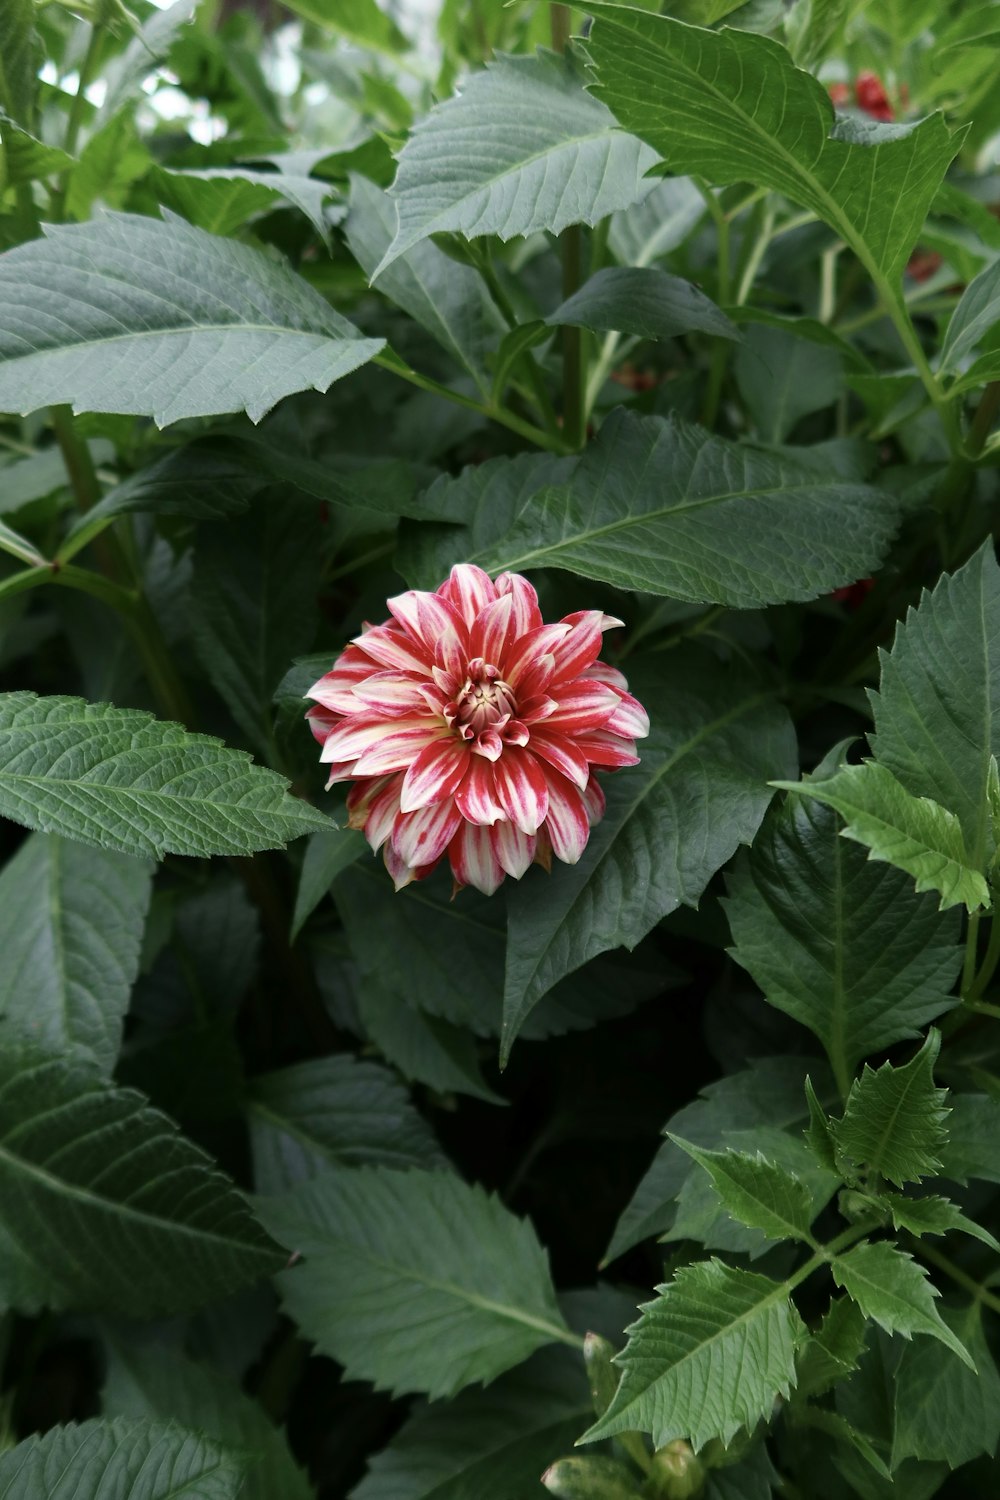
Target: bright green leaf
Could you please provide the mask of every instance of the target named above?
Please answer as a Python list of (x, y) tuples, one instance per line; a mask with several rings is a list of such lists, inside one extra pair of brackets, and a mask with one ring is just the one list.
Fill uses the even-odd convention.
[[(74, 165), (74, 159), (61, 149), (38, 140), (6, 115), (0, 107), (0, 148), (3, 152), (7, 183), (15, 187), (64, 172)], [(2, 97), (2, 77), (0, 77), (0, 97)], [(2, 30), (0, 30), (0, 43), (2, 43)]]
[(972, 1370), (976, 1366), (961, 1341), (944, 1321), (935, 1306), (936, 1290), (927, 1278), (927, 1272), (908, 1255), (886, 1242), (860, 1244), (832, 1261), (831, 1267), (835, 1281), (856, 1301), (864, 1313), (888, 1332), (901, 1334), (907, 1339), (916, 1333), (927, 1334), (945, 1344)]
[(556, 1305), (547, 1259), (530, 1226), (477, 1186), (468, 1186), (450, 1171), (408, 1172), (362, 1168), (329, 1171), (284, 1197), (265, 1201), (261, 1212), (270, 1229), (305, 1261), (279, 1277), (286, 1310), (319, 1349), (344, 1363), (349, 1378), (365, 1379), (397, 1392), (423, 1391), (432, 1397), (452, 1395), (470, 1383), (487, 1382), (548, 1342), (574, 1342)]
[(952, 1231), (965, 1233), (1000, 1252), (1000, 1244), (990, 1232), (964, 1214), (948, 1199), (938, 1196), (916, 1198), (885, 1192), (879, 1196), (890, 1211), (896, 1229), (904, 1229), (917, 1236), (925, 1234), (941, 1235)]
[(156, 167), (153, 177), (160, 201), (193, 224), (221, 236), (232, 234), (250, 218), (284, 204), (297, 208), (309, 221), (321, 239), (328, 241), (330, 226), (327, 210), (328, 201), (341, 195), (332, 183), (307, 176), (277, 171), (266, 172), (233, 165), (199, 170)]
[(323, 390), (379, 353), (384, 341), (365, 338), (285, 265), (248, 246), (225, 240), (173, 218), (166, 223), (136, 215), (110, 214), (86, 224), (49, 228), (46, 237), (8, 251), (0, 259), (0, 409), (26, 413), (51, 403), (72, 403), (75, 410), (152, 416), (161, 427), (182, 418), (245, 410), (256, 422), (284, 396), (307, 389)]
[(289, 795), (284, 780), (269, 769), (254, 765), (244, 752), (225, 748), (217, 739), (187, 733), (177, 725), (155, 720), (148, 713), (62, 697), (40, 697), (24, 691), (0, 695), (0, 814), (29, 827), (131, 855), (158, 858), (169, 852), (189, 855), (242, 854), (283, 845), (288, 839), (327, 828), (327, 819), (307, 803)]
[(37, 62), (36, 56), (35, 11), (33, 0), (5, 0), (0, 16), (0, 105), (16, 120), (29, 127), (33, 123)]
[(917, 1054), (903, 1067), (885, 1063), (876, 1072), (866, 1064), (861, 1076), (852, 1084), (843, 1119), (833, 1126), (839, 1152), (849, 1161), (900, 1186), (940, 1170), (941, 1164), (937, 1154), (947, 1138), (945, 1121), (949, 1112), (944, 1103), (946, 1091), (936, 1087), (932, 1076), (940, 1047), (940, 1033), (932, 1029)]
[(808, 1241), (814, 1212), (811, 1195), (806, 1185), (791, 1173), (759, 1152), (754, 1155), (745, 1152), (704, 1150), (677, 1136), (670, 1137), (707, 1173), (728, 1213), (745, 1225), (758, 1229), (770, 1240), (798, 1239)]
[(380, 6), (377, 0), (290, 0), (290, 10), (319, 26), (329, 28), (357, 45), (394, 56), (405, 49), (406, 40), (390, 16)]
[(54, 1427), (0, 1454), (0, 1500), (196, 1500), (236, 1500), (243, 1490), (244, 1465), (239, 1456), (228, 1453), (205, 1437), (169, 1424), (118, 1418)]

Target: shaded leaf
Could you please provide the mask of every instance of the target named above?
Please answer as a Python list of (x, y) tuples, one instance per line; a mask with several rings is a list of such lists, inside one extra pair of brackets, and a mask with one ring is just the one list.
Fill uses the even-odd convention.
[(857, 1303), (845, 1295), (832, 1301), (818, 1329), (800, 1349), (797, 1359), (797, 1395), (801, 1397), (815, 1396), (825, 1392), (854, 1370), (866, 1342), (867, 1320)]
[(86, 224), (48, 228), (45, 237), (0, 255), (0, 409), (25, 413), (51, 403), (72, 403), (74, 411), (113, 412), (152, 416), (161, 427), (181, 418), (245, 410), (257, 422), (283, 396), (310, 388), (322, 391), (378, 353), (384, 341), (364, 338), (288, 267), (247, 246), (219, 238), (173, 217), (167, 222), (115, 213)]
[(0, 1454), (0, 1497), (4, 1500), (182, 1500), (234, 1500), (241, 1491), (244, 1469), (239, 1459), (206, 1438), (160, 1422), (126, 1420), (121, 1418), (55, 1427)]
[(311, 835), (307, 842), (297, 888), (289, 936), (290, 941), (294, 943), (308, 919), (327, 895), (337, 877), (367, 851), (368, 846), (360, 834), (348, 828), (332, 828), (327, 832)]
[(369, 976), (359, 985), (358, 1000), (361, 1017), (366, 1033), (385, 1058), (396, 1066), (406, 1078), (424, 1083), (444, 1094), (455, 1092), (500, 1105), (508, 1102), (487, 1085), (481, 1069), (475, 1036), (467, 1029), (412, 1008), (401, 1002), (397, 992), (381, 984), (375, 976)]
[(891, 1464), (893, 1470), (908, 1457), (925, 1461), (943, 1458), (953, 1469), (984, 1453), (994, 1455), (1000, 1436), (1000, 1378), (983, 1331), (979, 1306), (975, 1301), (962, 1309), (942, 1308), (941, 1316), (962, 1346), (968, 1350), (975, 1367), (923, 1340), (914, 1340), (904, 1348), (897, 1367), (894, 1388), (894, 1421)]
[(734, 362), (734, 374), (740, 393), (762, 440), (771, 443), (784, 443), (802, 417), (831, 405), (843, 390), (842, 360), (834, 349), (818, 346), (781, 329), (758, 324), (749, 327)]
[(687, 332), (700, 332), (737, 341), (741, 338), (739, 330), (724, 313), (690, 282), (661, 270), (649, 267), (606, 267), (593, 275), (545, 320), (548, 325), (571, 324), (599, 331), (616, 330), (651, 339), (668, 339)]
[(127, 854), (160, 857), (169, 852), (191, 855), (242, 854), (283, 845), (288, 840), (327, 827), (325, 816), (287, 792), (284, 779), (208, 736), (189, 734), (175, 724), (156, 721), (148, 713), (63, 697), (41, 697), (25, 692), (0, 695), (0, 814), (26, 826)]
[(287, 1311), (319, 1349), (344, 1363), (350, 1378), (361, 1378), (397, 1392), (423, 1391), (432, 1396), (452, 1395), (472, 1382), (487, 1382), (548, 1342), (574, 1342), (555, 1303), (547, 1259), (531, 1228), (478, 1186), (467, 1186), (452, 1172), (405, 1172), (363, 1167), (353, 1171), (331, 1170), (284, 1198), (265, 1201), (261, 1212), (272, 1232), (306, 1259), (279, 1278)]
[(885, 1062), (876, 1072), (866, 1064), (861, 1076), (852, 1084), (843, 1118), (833, 1126), (839, 1152), (858, 1168), (864, 1168), (900, 1186), (941, 1170), (937, 1153), (947, 1138), (945, 1123), (949, 1111), (944, 1105), (946, 1090), (935, 1087), (933, 1073), (941, 1042), (940, 1033), (932, 1029), (917, 1054), (905, 1065), (897, 1067)]
[[(38, 140), (5, 114), (0, 107), (0, 146), (3, 150), (6, 173), (6, 184), (14, 187), (63, 172), (74, 165), (74, 159), (61, 149)], [(3, 97), (3, 79), (0, 75), (0, 101)], [(0, 48), (4, 38), (0, 32)]]

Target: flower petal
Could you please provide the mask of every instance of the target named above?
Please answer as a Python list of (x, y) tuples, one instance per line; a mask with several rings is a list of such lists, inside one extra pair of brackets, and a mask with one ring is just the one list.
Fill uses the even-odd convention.
[[(514, 690), (531, 692), (542, 692), (554, 669), (554, 659), (545, 662), (546, 657), (551, 658), (554, 644), (564, 639), (572, 627), (562, 624), (541, 626), (516, 639), (509, 648), (502, 666), (504, 679)], [(539, 673), (539, 681), (525, 682), (531, 672)]]
[(541, 626), (543, 622), (536, 590), (521, 574), (503, 573), (496, 578), (496, 591), (499, 596), (510, 594), (513, 602), (513, 617), (515, 638), (523, 635), (528, 631)]
[(606, 722), (604, 727), (608, 732), (620, 735), (632, 740), (648, 736), (650, 729), (649, 717), (642, 705), (630, 694), (624, 693), (616, 710)]
[(558, 730), (564, 733), (603, 727), (620, 704), (619, 696), (614, 690), (600, 683), (580, 678), (556, 690), (559, 706), (546, 718), (546, 727), (551, 731)]
[(521, 879), (534, 860), (538, 842), (536, 836), (526, 834), (506, 820), (502, 820), (492, 830), (494, 851), (504, 871), (514, 879)]
[(635, 752), (635, 743), (601, 729), (580, 734), (573, 736), (573, 744), (587, 759), (591, 764), (612, 768), (623, 768), (638, 764), (640, 759)]
[(383, 722), (381, 739), (359, 757), (355, 763), (354, 774), (361, 776), (375, 776), (406, 770), (422, 749), (449, 732), (428, 718), (411, 726), (409, 721), (393, 720)]
[(322, 763), (352, 761), (390, 734), (396, 733), (400, 728), (433, 728), (434, 722), (428, 716), (388, 720), (371, 712), (359, 713), (342, 720), (327, 735), (320, 757)]
[(341, 722), (342, 716), (324, 706), (320, 705), (309, 709), (304, 716), (309, 723), (310, 730), (317, 741), (323, 746), (331, 731)]
[(583, 798), (592, 827), (602, 820), (606, 810), (606, 800), (603, 790), (597, 780), (592, 776), (583, 794)]
[(497, 588), (486, 572), (474, 564), (457, 564), (452, 567), (449, 579), (438, 588), (437, 593), (454, 605), (462, 617), (467, 627), (471, 627), (479, 613), (497, 598)]
[(391, 837), (392, 847), (401, 860), (413, 867), (432, 865), (444, 854), (449, 844), (464, 821), (453, 799), (448, 798), (432, 806), (425, 806), (412, 813), (401, 813), (394, 822)]
[(603, 644), (602, 629), (603, 614), (599, 611), (586, 611), (581, 613), (571, 625), (569, 633), (551, 648), (555, 662), (552, 683), (558, 683), (578, 677), (584, 669), (595, 663)]
[(421, 750), (406, 772), (401, 791), (401, 810), (404, 815), (451, 797), (469, 768), (471, 754), (468, 745), (453, 736), (444, 739), (436, 740)]
[(366, 838), (373, 851), (378, 851), (389, 837), (399, 812), (402, 777), (398, 774), (387, 778), (379, 778), (376, 783), (380, 788), (369, 804), (363, 830)]
[(356, 645), (348, 645), (339, 656), (331, 670), (315, 682), (304, 696), (340, 714), (349, 714), (357, 711), (357, 704), (353, 694), (353, 688), (377, 670), (377, 663)]
[(390, 842), (385, 845), (383, 852), (383, 858), (386, 867), (393, 879), (396, 892), (398, 893), (411, 883), (424, 879), (434, 870), (435, 864), (416, 867), (408, 866), (395, 852)]
[(495, 728), (489, 728), (479, 734), (474, 743), (470, 744), (470, 748), (475, 754), (493, 762), (499, 760), (504, 748), (500, 732)]
[(392, 717), (422, 711), (426, 703), (420, 688), (427, 686), (426, 679), (417, 679), (411, 674), (393, 671), (371, 672), (365, 679), (356, 683), (351, 691), (354, 699), (354, 714), (361, 709), (368, 713), (373, 712)]
[(548, 786), (545, 774), (540, 764), (531, 753), (509, 745), (493, 768), (497, 796), (509, 820), (526, 835), (534, 835), (545, 819), (548, 808)]
[(460, 886), (472, 886), (487, 895), (492, 895), (504, 879), (504, 869), (500, 862), (494, 841), (492, 829), (478, 826), (466, 822), (462, 825), (449, 846), (449, 859), (454, 876)]
[(496, 793), (493, 764), (482, 757), (471, 756), (469, 768), (455, 795), (457, 805), (465, 818), (470, 822), (479, 825), (492, 825), (505, 816)]
[(513, 600), (512, 595), (504, 595), (485, 607), (479, 614), (469, 632), (470, 658), (480, 657), (488, 664), (501, 666), (508, 645), (514, 637)]
[(393, 670), (417, 672), (422, 675), (429, 675), (432, 664), (431, 652), (419, 642), (409, 637), (401, 627), (389, 623), (367, 629), (360, 637), (356, 637), (354, 643), (358, 645), (381, 666)]
[(556, 773), (549, 778), (549, 802), (548, 813), (544, 826), (550, 840), (553, 852), (557, 858), (567, 863), (574, 864), (580, 859), (589, 838), (590, 824), (586, 805), (580, 792)]
[(425, 648), (436, 658), (436, 644), (439, 638), (450, 626), (464, 643), (467, 633), (462, 617), (450, 602), (436, 594), (418, 590), (411, 590), (389, 599), (387, 603), (389, 610), (406, 631), (410, 638)]
[(587, 756), (580, 748), (576, 740), (560, 734), (549, 735), (544, 728), (532, 728), (530, 742), (532, 752), (562, 773), (582, 791), (586, 787), (589, 775), (589, 766)]

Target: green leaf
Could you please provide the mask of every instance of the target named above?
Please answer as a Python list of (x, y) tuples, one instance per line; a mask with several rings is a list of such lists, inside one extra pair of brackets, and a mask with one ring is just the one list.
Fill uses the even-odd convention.
[(145, 144), (140, 140), (133, 111), (125, 105), (90, 135), (68, 177), (65, 203), (67, 216), (75, 221), (90, 218), (96, 200), (109, 207), (121, 207), (132, 183), (143, 176), (150, 167), (151, 159)]
[(642, 1305), (640, 1319), (628, 1329), (629, 1342), (619, 1358), (623, 1377), (610, 1408), (585, 1436), (588, 1441), (635, 1429), (651, 1433), (656, 1448), (675, 1438), (686, 1437), (696, 1449), (715, 1437), (726, 1444), (742, 1426), (752, 1427), (771, 1412), (776, 1393), (788, 1395), (795, 1380), (794, 1353), (805, 1331), (784, 1284), (713, 1260), (682, 1267), (670, 1284), (658, 1288), (658, 1300)]
[(232, 234), (250, 218), (284, 204), (297, 208), (309, 221), (321, 239), (328, 242), (330, 229), (327, 206), (330, 199), (341, 197), (333, 183), (303, 175), (276, 171), (265, 172), (232, 165), (198, 170), (157, 167), (152, 175), (159, 200), (191, 223), (220, 236)]
[(944, 1321), (934, 1304), (938, 1293), (927, 1278), (927, 1272), (908, 1255), (888, 1242), (862, 1243), (830, 1262), (834, 1279), (860, 1307), (863, 1312), (888, 1332), (901, 1334), (908, 1339), (915, 1333), (927, 1334), (945, 1344), (971, 1369), (976, 1370), (972, 1358), (960, 1340)]
[(813, 798), (834, 808), (846, 821), (840, 835), (868, 847), (870, 860), (890, 863), (915, 878), (917, 893), (930, 890), (939, 892), (941, 910), (963, 902), (970, 912), (990, 904), (989, 887), (967, 850), (959, 817), (928, 797), (912, 795), (883, 763), (868, 760), (865, 764), (846, 766), (829, 779), (773, 783), (785, 790)]
[[(883, 557), (897, 523), (897, 502), (885, 491), (818, 475), (810, 466), (711, 436), (703, 428), (676, 418), (642, 417), (616, 408), (567, 480), (524, 495), (523, 478), (506, 493), (499, 470), (472, 490), (483, 497), (463, 530), (444, 533), (434, 548), (435, 571), (458, 559), (475, 562), (493, 573), (553, 566), (628, 589), (685, 600), (750, 608), (769, 603), (809, 599), (869, 574)], [(430, 572), (425, 550), (420, 569)]]
[(824, 1111), (816, 1093), (810, 1077), (806, 1075), (804, 1086), (809, 1113), (809, 1125), (804, 1133), (807, 1144), (818, 1163), (831, 1172), (839, 1172), (836, 1156), (836, 1145), (832, 1123)]
[(334, 1166), (442, 1167), (448, 1165), (430, 1129), (411, 1102), (408, 1092), (393, 1073), (378, 1064), (343, 1054), (302, 1063), (254, 1078), (249, 1088), (246, 1109), (254, 1161), (255, 1190), (266, 1195), (280, 1194)]
[(103, 66), (102, 73), (108, 84), (106, 95), (97, 116), (97, 128), (100, 129), (118, 113), (122, 106), (139, 94), (143, 81), (155, 71), (160, 60), (167, 57), (181, 29), (191, 21), (198, 0), (174, 0), (173, 4), (153, 11), (131, 37), (123, 51)]
[(238, 1459), (201, 1435), (159, 1422), (118, 1419), (54, 1427), (0, 1454), (0, 1500), (183, 1500), (234, 1500), (242, 1492), (243, 1466)]
[[(0, 148), (3, 152), (7, 184), (15, 187), (65, 171), (74, 166), (74, 159), (61, 149), (38, 140), (5, 114), (0, 107)], [(0, 97), (2, 97), (2, 78), (0, 78)]]
[(850, 1297), (844, 1296), (832, 1301), (818, 1329), (801, 1348), (798, 1355), (796, 1393), (797, 1397), (810, 1397), (824, 1393), (854, 1370), (866, 1342), (867, 1319), (860, 1308)]
[(611, 216), (607, 239), (616, 259), (626, 265), (642, 267), (648, 265), (682, 243), (707, 211), (705, 200), (690, 178), (678, 177), (655, 181), (650, 190), (641, 201)]
[(782, 1166), (766, 1159), (762, 1153), (751, 1154), (732, 1150), (718, 1151), (704, 1150), (672, 1134), (672, 1139), (707, 1173), (727, 1212), (741, 1223), (759, 1230), (770, 1240), (778, 1241), (792, 1238), (811, 1242), (810, 1229), (814, 1213), (811, 1195), (805, 1184)]
[(151, 866), (122, 855), (68, 842), (53, 835), (31, 834), (0, 872), (0, 950), (5, 955), (0, 970), (0, 1016), (35, 1038), (46, 1049), (57, 1053), (77, 1049), (93, 1058), (104, 1073), (110, 1073), (117, 1059), (124, 1017), (137, 973), (151, 886)]
[(818, 80), (795, 67), (786, 49), (767, 37), (730, 29), (712, 32), (594, 0), (595, 21), (587, 45), (598, 78), (592, 89), (613, 111), (620, 123), (656, 148), (671, 171), (701, 176), (714, 184), (745, 183), (771, 188), (820, 216), (851, 246), (884, 294), (900, 302), (902, 273), (938, 187), (961, 142), (936, 114), (914, 126), (874, 127), (867, 121), (860, 145), (856, 129), (846, 122), (837, 122), (828, 94)]
[(52, 403), (72, 403), (74, 410), (152, 416), (159, 426), (187, 417), (244, 411), (256, 422), (285, 395), (311, 389), (322, 391), (379, 353), (384, 341), (365, 338), (285, 265), (248, 246), (225, 240), (171, 217), (166, 223), (136, 215), (110, 214), (86, 224), (48, 228), (45, 237), (8, 251), (0, 259), (0, 409), (23, 414)]
[(712, 875), (757, 830), (769, 800), (766, 780), (772, 768), (794, 758), (794, 742), (785, 710), (740, 673), (725, 669), (712, 658), (695, 649), (675, 652), (654, 666), (631, 673), (632, 687), (651, 714), (652, 732), (642, 744), (642, 764), (607, 779), (607, 813), (594, 829), (579, 865), (559, 870), (551, 880), (534, 870), (510, 893), (502, 1050), (505, 1056), (534, 1004), (559, 980), (597, 954), (620, 945), (634, 947), (661, 918), (682, 904), (695, 905)]
[(406, 39), (388, 14), (381, 9), (376, 0), (290, 0), (289, 8), (306, 20), (334, 31), (357, 45), (394, 56), (407, 48)]
[(304, 1263), (279, 1276), (285, 1308), (318, 1349), (344, 1364), (349, 1378), (365, 1379), (394, 1392), (422, 1391), (433, 1397), (453, 1395), (471, 1382), (487, 1382), (551, 1341), (575, 1343), (556, 1305), (547, 1259), (530, 1225), (511, 1214), (497, 1198), (445, 1171), (408, 1172), (364, 1167), (353, 1171), (331, 1170), (282, 1199), (267, 1200), (262, 1206), (264, 1220), (279, 1239), (305, 1255)]
[(804, 796), (790, 798), (769, 814), (748, 855), (741, 856), (728, 880), (728, 897), (724, 903), (734, 942), (733, 957), (750, 973), (769, 1003), (809, 1028), (824, 1046), (844, 1090), (860, 1058), (918, 1034), (921, 1028), (953, 1003), (949, 994), (962, 962), (958, 912), (938, 912), (930, 895), (918, 896), (907, 873), (869, 860), (859, 847), (841, 838), (835, 811)]
[(949, 1112), (944, 1103), (947, 1091), (936, 1087), (933, 1080), (934, 1065), (940, 1049), (940, 1033), (931, 1028), (922, 1047), (907, 1065), (896, 1067), (887, 1062), (875, 1072), (866, 1064), (862, 1074), (852, 1085), (842, 1120), (833, 1126), (839, 1152), (851, 1162), (898, 1185), (938, 1172), (942, 1166), (937, 1153), (948, 1137), (944, 1122)]
[(544, 230), (557, 234), (574, 222), (592, 224), (641, 197), (645, 172), (655, 161), (654, 152), (617, 128), (609, 110), (586, 93), (570, 61), (542, 51), (537, 56), (500, 56), (467, 79), (463, 93), (436, 106), (416, 127), (400, 154), (397, 176), (391, 193), (400, 214), (397, 233), (374, 276), (399, 256), (432, 233), (456, 231), (470, 238), (490, 233), (506, 240)]
[(797, 67), (812, 71), (827, 55), (836, 44), (852, 12), (852, 0), (797, 0), (785, 15), (785, 32), (793, 59)]
[(102, 1406), (106, 1417), (171, 1421), (201, 1434), (239, 1455), (247, 1470), (239, 1500), (313, 1500), (314, 1490), (305, 1473), (295, 1463), (282, 1432), (269, 1421), (261, 1404), (219, 1371), (147, 1336), (127, 1341), (117, 1330), (105, 1344), (106, 1376), (102, 1391)]
[(137, 856), (240, 854), (281, 846), (288, 840), (329, 826), (325, 816), (287, 792), (284, 779), (215, 739), (188, 733), (177, 725), (154, 720), (148, 713), (63, 697), (41, 697), (24, 691), (0, 695), (0, 815), (30, 827), (99, 847)]
[(358, 993), (359, 1010), (366, 1034), (387, 1060), (395, 1065), (406, 1078), (423, 1083), (443, 1094), (456, 1093), (468, 1095), (496, 1105), (507, 1104), (506, 1100), (487, 1085), (481, 1069), (476, 1038), (466, 1027), (458, 1026), (403, 1004), (396, 990), (383, 984), (373, 975), (361, 981)]
[(49, 1059), (35, 1049), (8, 1041), (0, 1052), (0, 1192), (5, 1206), (0, 1236), (0, 1288), (7, 1303), (28, 1311), (49, 1307), (108, 1308), (127, 1316), (147, 1318), (199, 1305), (268, 1274), (281, 1264), (280, 1254), (252, 1217), (243, 1198), (200, 1149), (179, 1135), (171, 1121), (148, 1106), (139, 1094), (105, 1084), (89, 1063)]
[(308, 649), (315, 636), (321, 570), (320, 527), (316, 509), (271, 503), (265, 496), (240, 521), (200, 527), (194, 549), (190, 607), (191, 636), (200, 662), (248, 741), (263, 755), (268, 755), (272, 735), (271, 710), (273, 695), (291, 660)]
[[(484, 396), (490, 391), (486, 353), (497, 345), (504, 326), (479, 274), (471, 267), (457, 262), (428, 240), (416, 244), (379, 273), (375, 287), (423, 327), (473, 378)], [(345, 228), (349, 248), (369, 279), (373, 277), (389, 246), (396, 228), (396, 209), (390, 196), (363, 176), (351, 174), (350, 211)]]
[(801, 418), (831, 405), (844, 389), (842, 362), (836, 350), (815, 345), (782, 329), (757, 324), (749, 327), (734, 362), (733, 373), (742, 398), (756, 427), (758, 436), (765, 443), (783, 443)]
[(0, 15), (0, 105), (16, 120), (29, 127), (33, 122), (36, 81), (36, 36), (34, 28), (35, 12), (33, 0), (6, 0)]
[(998, 346), (997, 329), (1000, 324), (1000, 262), (994, 261), (969, 283), (952, 314), (942, 344), (939, 364), (942, 373), (960, 372), (976, 348), (984, 344), (988, 355), (992, 355), (995, 363)]
[(919, 1339), (905, 1346), (897, 1367), (894, 1385), (894, 1419), (891, 1466), (895, 1470), (907, 1457), (927, 1461), (941, 1459), (954, 1469), (983, 1453), (994, 1456), (1000, 1436), (1000, 1378), (982, 1329), (979, 1303), (973, 1302), (961, 1309), (943, 1307), (941, 1316), (974, 1361), (974, 1371), (964, 1362)]
[(898, 1229), (904, 1229), (917, 1236), (928, 1234), (940, 1235), (954, 1231), (966, 1233), (1000, 1252), (1000, 1244), (990, 1232), (964, 1214), (948, 1199), (937, 1196), (915, 1198), (883, 1191), (880, 1198), (890, 1210), (894, 1226)]
[(882, 654), (879, 693), (872, 696), (876, 732), (871, 741), (875, 757), (912, 795), (932, 798), (959, 818), (973, 869), (985, 870), (993, 851), (988, 794), (991, 755), (1000, 748), (1000, 572), (989, 541), (957, 573), (944, 576), (898, 626), (891, 652)]
[(726, 315), (690, 282), (661, 270), (649, 267), (606, 267), (593, 275), (545, 320), (548, 325), (575, 325), (598, 331), (617, 330), (649, 339), (668, 339), (687, 332), (700, 332), (737, 341), (743, 336)]
[(1000, 1182), (1000, 1102), (989, 1094), (952, 1094), (947, 1140), (941, 1147), (942, 1175), (963, 1184), (971, 1177), (991, 1182)]
[(290, 942), (294, 943), (308, 919), (331, 890), (334, 881), (369, 848), (360, 833), (348, 828), (332, 828), (327, 832), (311, 835), (307, 842), (298, 884), (289, 935)]

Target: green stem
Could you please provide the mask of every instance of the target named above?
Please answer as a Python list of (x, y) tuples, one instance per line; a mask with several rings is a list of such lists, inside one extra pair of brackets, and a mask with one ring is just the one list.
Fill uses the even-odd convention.
[(918, 1255), (942, 1271), (977, 1300), (995, 1312), (1000, 1313), (1000, 1297), (990, 1292), (948, 1257), (924, 1240), (909, 1235), (909, 1242)]
[(992, 430), (995, 418), (1000, 410), (1000, 381), (992, 381), (986, 385), (975, 414), (964, 447), (965, 455), (973, 460), (979, 457), (984, 448)]
[(981, 912), (977, 910), (970, 914), (968, 921), (964, 960), (961, 984), (961, 993), (964, 998), (971, 988), (976, 970), (978, 934)]
[(966, 1004), (982, 1010), (978, 1003), (991, 980), (1000, 961), (1000, 921), (995, 914), (990, 920), (990, 934), (987, 949), (981, 966), (968, 988), (967, 992), (963, 991)]
[(517, 416), (504, 407), (482, 403), (453, 390), (445, 385), (412, 369), (398, 355), (388, 352), (376, 356), (373, 363), (419, 388), (443, 397), (478, 413), (506, 427), (535, 445), (557, 453), (565, 454), (571, 451), (561, 434), (551, 434)]
[(80, 511), (88, 511), (100, 498), (100, 488), (86, 442), (80, 438), (75, 428), (71, 410), (67, 405), (51, 407), (51, 421)]
[[(541, 413), (548, 431), (555, 435), (559, 432), (557, 417), (541, 370), (530, 348), (522, 352), (517, 361), (525, 371), (532, 388), (538, 408)], [(512, 331), (520, 326), (516, 312), (507, 295), (492, 263), (488, 250), (477, 263), (493, 299), (501, 314)]]
[(93, 81), (99, 68), (104, 36), (100, 25), (96, 24), (92, 27), (84, 58), (80, 69), (77, 88), (69, 113), (64, 142), (64, 149), (70, 155), (74, 154), (79, 131), (82, 125), (87, 103), (85, 92)]
[[(586, 433), (584, 332), (581, 328), (568, 324), (563, 327), (561, 335), (563, 363), (563, 432), (569, 449), (577, 451), (584, 445)], [(560, 237), (562, 264), (562, 294), (565, 302), (579, 289), (582, 278), (582, 233), (580, 225), (570, 225)]]
[(773, 236), (774, 212), (769, 205), (763, 213), (759, 229), (743, 267), (736, 293), (736, 305), (742, 306), (748, 298), (761, 263)]
[[(716, 300), (721, 305), (727, 304), (730, 296), (730, 225), (715, 194), (708, 187), (699, 186), (717, 230), (717, 275)], [(717, 417), (729, 355), (725, 340), (716, 340), (709, 372), (701, 414), (701, 424), (709, 429), (713, 428)]]

